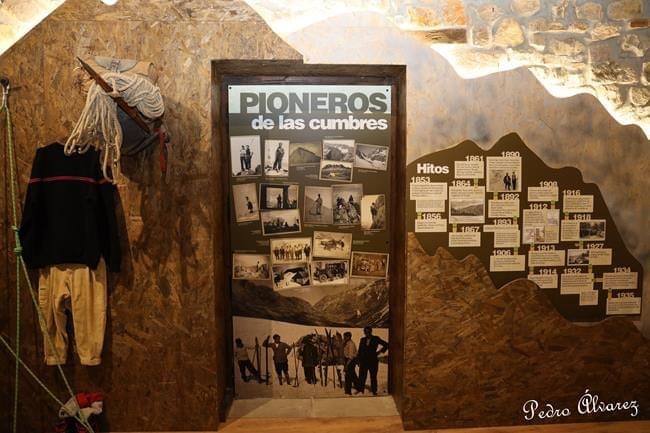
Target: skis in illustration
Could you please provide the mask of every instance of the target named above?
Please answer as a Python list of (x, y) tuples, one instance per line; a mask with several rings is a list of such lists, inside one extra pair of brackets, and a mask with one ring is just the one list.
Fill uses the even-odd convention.
[(266, 374), (265, 379), (266, 385), (269, 385), (270, 374), (269, 373), (269, 356), (268, 358), (269, 352), (269, 344), (268, 346), (269, 341), (269, 337), (267, 336), (264, 342), (265, 350), (265, 372), (266, 370), (265, 376)]
[(294, 344), (294, 348), (293, 352), (294, 354), (295, 374), (294, 387), (299, 387), (299, 381), (298, 372), (299, 374), (298, 367), (298, 359), (297, 352), (296, 354), (297, 349)]

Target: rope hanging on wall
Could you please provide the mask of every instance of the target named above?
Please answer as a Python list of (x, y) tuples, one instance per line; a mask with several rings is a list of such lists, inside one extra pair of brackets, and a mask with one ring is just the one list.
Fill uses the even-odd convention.
[[(21, 365), (34, 380), (59, 406), (64, 407), (63, 403), (27, 365), (20, 357), (21, 312), (21, 280), (25, 281), (33, 304), (37, 313), (39, 325), (46, 338), (46, 342), (55, 354), (57, 360), (62, 358), (51, 337), (46, 331), (46, 326), (45, 318), (37, 298), (37, 294), (32, 285), (26, 265), (22, 255), (22, 248), (18, 232), (19, 223), (18, 218), (18, 175), (13, 136), (13, 127), (9, 105), (9, 91), (10, 87), (8, 79), (1, 79), (0, 83), (2, 87), (2, 102), (0, 106), (0, 113), (5, 113), (6, 141), (6, 156), (8, 161), (9, 177), (9, 188), (11, 204), (11, 228), (14, 233), (14, 248), (16, 269), (15, 273), (16, 285), (16, 329), (15, 346), (14, 350), (6, 339), (0, 334), (0, 342), (15, 359), (14, 396), (14, 402), (12, 422), (12, 432), (17, 433), (18, 425), (19, 371)], [(70, 395), (72, 408), (79, 407), (76, 397), (60, 363), (57, 363), (57, 368), (66, 388)], [(93, 429), (86, 418), (84, 412), (78, 411), (71, 415), (90, 433), (94, 433)]]
[(102, 166), (104, 177), (111, 181), (108, 168), (111, 163), (114, 173), (118, 171), (123, 134), (118, 118), (117, 105), (111, 96), (121, 96), (129, 106), (137, 108), (140, 113), (151, 120), (161, 117), (164, 112), (164, 104), (160, 89), (149, 80), (141, 75), (132, 73), (109, 72), (101, 75), (104, 80), (114, 89), (112, 93), (107, 93), (94, 81), (87, 94), (85, 106), (71, 134), (65, 144), (65, 153), (69, 155), (75, 152), (84, 153), (93, 145), (93, 141), (97, 140), (104, 145), (97, 146), (102, 153)]

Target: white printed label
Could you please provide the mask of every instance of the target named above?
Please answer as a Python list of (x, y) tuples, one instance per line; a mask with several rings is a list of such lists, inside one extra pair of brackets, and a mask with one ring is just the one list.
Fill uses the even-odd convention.
[(547, 187), (528, 187), (528, 193), (527, 198), (529, 202), (554, 202), (558, 201), (558, 186), (549, 186)]
[(449, 232), (449, 247), (480, 247), (481, 241), (481, 232)]
[[(515, 228), (511, 228), (507, 230), (494, 230), (494, 248), (516, 248), (520, 246), (520, 231)], [(504, 227), (509, 227), (507, 226), (501, 226)]]
[(416, 212), (445, 212), (445, 200), (416, 200)]
[(603, 273), (603, 289), (636, 289), (638, 284), (638, 272), (613, 272), (611, 273)]
[(562, 273), (560, 281), (560, 292), (562, 295), (569, 294), (579, 294), (580, 292), (593, 290), (594, 274), (592, 273)]
[(442, 219), (415, 219), (415, 233), (440, 232), (447, 232), (447, 219)]
[(488, 200), (488, 218), (511, 218), (519, 216), (520, 205), (519, 198), (514, 200)]
[(584, 291), (580, 292), (579, 301), (579, 306), (593, 306), (598, 305), (598, 290), (590, 290), (588, 291)]
[(558, 274), (529, 274), (528, 277), (529, 280), (535, 283), (542, 289), (556, 289), (558, 286)]
[(569, 220), (565, 219), (561, 221), (561, 241), (579, 241), (579, 220)]
[(528, 258), (528, 265), (536, 267), (557, 266), (563, 266), (565, 262), (565, 250), (558, 250), (542, 251), (530, 250)]
[(424, 182), (422, 183), (410, 183), (410, 200), (447, 200), (447, 183), (443, 182)]
[(624, 314), (640, 314), (641, 310), (641, 297), (623, 297), (621, 298), (611, 298), (607, 299), (606, 312), (607, 315)]
[(600, 249), (589, 249), (589, 264), (596, 266), (601, 265), (607, 266), (612, 264), (612, 248), (604, 248)]
[(478, 161), (454, 161), (454, 168), (455, 178), (460, 179), (484, 179), (484, 161), (480, 160)]
[(554, 244), (559, 242), (559, 209), (523, 209), (522, 244)]
[(525, 270), (525, 255), (491, 255), (490, 258), (490, 272), (519, 272)]
[(594, 195), (563, 195), (563, 212), (568, 213), (593, 213), (593, 203)]

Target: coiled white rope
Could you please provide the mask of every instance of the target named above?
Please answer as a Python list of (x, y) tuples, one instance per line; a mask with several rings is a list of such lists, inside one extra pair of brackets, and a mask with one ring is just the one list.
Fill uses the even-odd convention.
[(110, 96), (121, 96), (129, 106), (134, 107), (147, 118), (154, 119), (161, 117), (164, 112), (164, 104), (160, 89), (148, 79), (141, 75), (132, 73), (107, 72), (101, 76), (113, 88), (113, 92), (108, 94), (94, 81), (88, 92), (84, 108), (72, 132), (66, 141), (64, 149), (67, 155), (86, 152), (94, 144), (102, 153), (102, 168), (104, 177), (109, 181), (114, 182), (108, 173), (109, 160), (113, 168), (113, 173), (119, 171), (120, 150), (123, 137), (117, 114), (117, 104)]

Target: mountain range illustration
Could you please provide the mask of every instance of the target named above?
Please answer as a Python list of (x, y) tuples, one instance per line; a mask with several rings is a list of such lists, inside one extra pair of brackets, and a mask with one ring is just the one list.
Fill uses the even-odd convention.
[[(628, 318), (615, 317), (589, 326), (576, 325), (562, 317), (547, 296), (533, 283), (524, 278), (516, 279), (499, 288), (495, 286), (487, 269), (479, 258), (473, 255), (458, 259), (445, 248), (440, 246), (431, 256), (423, 247), (414, 234), (410, 233), (407, 240), (409, 271), (407, 277), (404, 368), (404, 421), (407, 429), (450, 428), (472, 425), (513, 425), (523, 423), (522, 404), (531, 399), (540, 400), (542, 408), (547, 402), (558, 408), (570, 408), (571, 416), (534, 422), (565, 422), (650, 419), (650, 343)], [(589, 417), (578, 414), (576, 404), (586, 390), (598, 395), (601, 403), (635, 401), (640, 405), (638, 416), (633, 418), (627, 411), (602, 412)]]
[(351, 288), (333, 295), (326, 296), (313, 305), (301, 298), (284, 296), (270, 287), (251, 281), (237, 281), (233, 286), (233, 315), (294, 323), (303, 325), (349, 327), (362, 327), (368, 325), (376, 327), (387, 327), (389, 315), (388, 298), (388, 288), (384, 280), (371, 281), (367, 285), (356, 288)]
[[(616, 267), (628, 268), (636, 273), (639, 281), (643, 281), (643, 269), (640, 262), (630, 253), (619, 232), (598, 185), (584, 181), (582, 174), (576, 167), (554, 168), (545, 163), (538, 155), (529, 148), (517, 134), (512, 133), (500, 138), (490, 149), (483, 149), (474, 142), (467, 140), (448, 148), (421, 157), (407, 165), (407, 178), (418, 176), (417, 167), (428, 164), (450, 167), (448, 172), (430, 175), (431, 181), (452, 184), (458, 181), (455, 173), (457, 161), (464, 161), (471, 156), (484, 163), (484, 177), (466, 181), (475, 185), (484, 185), (490, 174), (490, 163), (504, 163), (497, 158), (511, 157), (510, 161), (520, 159), (521, 175), (519, 191), (510, 192), (510, 198), (519, 200), (519, 211), (517, 220), (511, 219), (511, 223), (520, 230), (520, 246), (512, 254), (528, 256), (532, 246), (524, 242), (524, 209), (558, 209), (561, 220), (575, 219), (576, 215), (563, 212), (565, 191), (593, 197), (593, 211), (580, 217), (605, 221), (606, 232), (600, 248), (611, 249), (611, 265), (595, 265), (588, 271), (586, 267), (580, 271), (593, 273), (595, 279), (601, 279), (604, 273), (612, 273)], [(594, 289), (598, 291), (598, 305), (579, 305), (579, 294), (563, 294), (560, 290), (562, 275), (568, 266), (548, 266), (557, 273), (558, 281), (557, 287), (542, 290), (563, 317), (573, 321), (592, 322), (606, 319), (607, 291), (601, 289), (600, 283), (594, 283)], [(486, 184), (484, 203), (476, 205), (476, 200), (451, 199), (452, 216), (481, 216), (485, 209), (485, 225), (493, 225), (496, 219), (489, 216), (489, 200), (504, 200), (505, 193), (489, 192)], [(424, 249), (430, 254), (435, 254), (438, 247), (448, 247), (448, 232), (415, 232), (416, 208), (414, 199), (407, 203), (407, 231), (414, 233)], [(495, 235), (481, 228), (480, 247), (457, 247), (448, 250), (458, 258), (474, 255), (489, 269), (491, 257), (494, 253)], [(536, 202), (529, 200), (529, 188), (542, 185), (557, 185), (557, 202)], [(541, 272), (527, 266), (523, 271), (491, 272), (490, 276), (498, 287), (520, 278), (526, 278), (528, 274)], [(585, 242), (560, 240), (553, 247), (560, 250), (588, 248)], [(637, 297), (641, 296), (640, 285), (636, 290), (627, 292)], [(449, 218), (447, 209), (440, 213), (441, 218)], [(546, 227), (528, 226), (540, 232)]]

